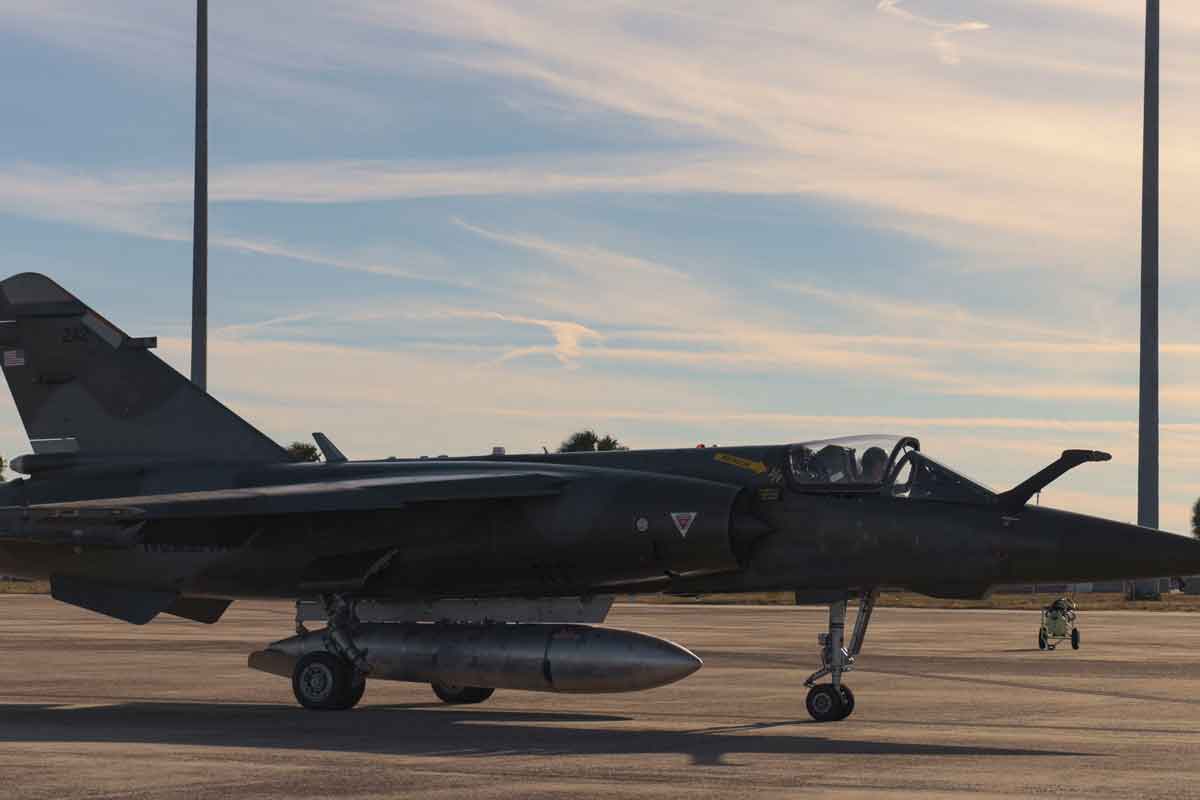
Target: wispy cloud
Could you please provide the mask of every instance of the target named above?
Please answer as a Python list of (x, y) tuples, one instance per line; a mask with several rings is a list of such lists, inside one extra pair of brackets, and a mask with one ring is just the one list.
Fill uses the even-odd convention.
[[(511, 299), (566, 316), (568, 321), (498, 310), (494, 319), (544, 325), (556, 339), (553, 347), (509, 347), (506, 359), (545, 353), (574, 368), (586, 357), (602, 361), (750, 371), (782, 366), (901, 377), (922, 391), (974, 397), (1016, 397), (1087, 402), (1131, 402), (1136, 396), (1130, 385), (1078, 372), (1087, 362), (1076, 359), (1136, 353), (1136, 343), (1078, 329), (1042, 326), (1017, 317), (998, 317), (954, 306), (915, 303), (796, 281), (778, 281), (777, 288), (853, 310), (858, 318), (922, 323), (928, 333), (920, 335), (910, 326), (884, 326), (872, 332), (832, 334), (822, 330), (796, 330), (796, 318), (783, 325), (749, 323), (747, 319), (769, 319), (776, 313), (770, 308), (731, 310), (729, 293), (718, 286), (701, 286), (685, 269), (594, 244), (558, 241), (528, 233), (501, 231), (457, 219), (458, 226), (471, 234), (529, 253), (567, 270), (565, 276), (528, 271), (487, 287)], [(18, 165), (0, 173), (0, 208), (17, 213), (93, 226), (155, 239), (186, 241), (191, 234), (168, 221), (167, 206), (191, 199), (185, 177), (149, 173), (107, 174), (96, 177)], [(267, 239), (218, 233), (211, 238), (212, 246), (339, 269), (443, 285), (449, 289), (478, 290), (483, 287), (428, 252), (382, 260), (298, 247)], [(388, 197), (394, 192), (431, 190), (438, 182), (434, 172), (420, 171), (416, 187), (397, 176), (415, 174), (407, 168), (384, 178), (376, 189), (362, 189), (368, 169), (340, 176), (340, 165), (298, 165), (292, 179), (309, 194), (293, 195), (287, 187), (288, 169), (272, 167), (216, 195), (227, 200), (279, 198), (338, 198), (338, 185), (356, 191), (338, 199)], [(1076, 375), (1057, 384), (1034, 379), (990, 378), (978, 372), (981, 366), (1032, 356), (1059, 357)], [(628, 332), (654, 322), (658, 328), (633, 341), (605, 343), (590, 321), (603, 320)], [(971, 350), (989, 356), (968, 373), (932, 358), (934, 353)], [(1167, 385), (1163, 397), (1170, 408), (1193, 408), (1200, 396), (1195, 385)], [(1200, 345), (1193, 342), (1167, 342), (1163, 352), (1176, 356), (1197, 355)], [(673, 339), (708, 346), (686, 349), (647, 346), (646, 342)], [(478, 191), (500, 191), (525, 182), (530, 175), (524, 174), (498, 188), (483, 179)]]
[(932, 44), (942, 62), (951, 65), (959, 64), (961, 60), (957, 46), (951, 37), (959, 33), (987, 30), (990, 26), (980, 21), (945, 22), (918, 15), (901, 6), (902, 0), (879, 0), (877, 7), (880, 11), (897, 17), (911, 23), (934, 29)]
[[(1076, 70), (1094, 60), (1085, 13), (1065, 49), (1062, 35), (1042, 39), (1051, 2), (1027, 3), (1000, 43), (976, 42), (986, 73), (966, 83), (921, 68), (904, 32), (913, 25), (932, 26), (936, 37), (984, 23), (946, 22), (915, 14), (908, 4), (884, 0), (882, 14), (850, 4), (756, 4), (689, 14), (692, 6), (662, 9), (603, 3), (568, 11), (557, 4), (414, 3), (345, 2), (324, 13), (281, 14), (279, 35), (269, 34), (231, 10), (225, 24), (232, 30), (242, 21), (241, 49), (256, 54), (247, 75), (300, 73), (321, 89), (330, 64), (404, 78), (431, 69), (491, 75), (508, 87), (544, 90), (596, 115), (600, 125), (631, 119), (655, 125), (670, 148), (630, 148), (618, 155), (575, 152), (570, 159), (539, 153), (484, 161), (369, 161), (340, 158), (217, 166), (212, 177), (213, 202), (338, 203), (394, 198), (577, 192), (695, 192), (803, 194), (851, 203), (872, 215), (871, 221), (973, 249), (1096, 256), (1086, 269), (1101, 273), (1134, 252), (1138, 143), (1136, 74), (1098, 86), (1093, 76)], [(1200, 239), (1186, 214), (1169, 213), (1200, 203), (1200, 162), (1191, 156), (1190, 131), (1200, 126), (1200, 115), (1181, 106), (1164, 141), (1163, 162), (1175, 177), (1164, 189), (1164, 230), (1199, 249)], [(1022, 100), (997, 85), (1039, 58), (1053, 96)], [(88, 26), (74, 23), (66, 43), (120, 58), (129, 45), (123, 36), (88, 38)], [(46, 12), (17, 12), (23, 30), (34, 32), (44, 20), (52, 30), (83, 5), (74, 2)], [(165, 176), (176, 202), (187, 202), (187, 172)], [(295, 42), (311, 42), (316, 50), (309, 70)], [(433, 37), (441, 46), (404, 47), (413, 36)], [(1016, 33), (1028, 33), (1025, 51), (1010, 53)], [(1115, 55), (1137, 57), (1135, 37)], [(309, 34), (331, 25), (343, 36)], [(143, 199), (161, 203), (161, 185)], [(180, 14), (153, 23), (164, 28)]]
[(555, 341), (554, 346), (532, 346), (509, 349), (502, 355), (502, 360), (510, 360), (538, 354), (549, 354), (556, 358), (560, 363), (569, 368), (576, 368), (583, 353), (582, 343), (591, 340), (598, 341), (604, 338), (601, 334), (581, 324), (567, 321), (538, 319), (495, 312), (485, 312), (465, 310), (448, 310), (434, 315), (466, 319), (494, 320), (513, 324), (540, 327), (549, 332)]
[(362, 257), (329, 254), (291, 246), (276, 241), (219, 235), (210, 239), (210, 245), (242, 252), (279, 258), (354, 272), (418, 281), (442, 284), (453, 287), (472, 290), (479, 289), (479, 285), (457, 276), (441, 262), (430, 265), (436, 259), (427, 253), (411, 254), (409, 260), (428, 267), (424, 270), (397, 263), (387, 263)]

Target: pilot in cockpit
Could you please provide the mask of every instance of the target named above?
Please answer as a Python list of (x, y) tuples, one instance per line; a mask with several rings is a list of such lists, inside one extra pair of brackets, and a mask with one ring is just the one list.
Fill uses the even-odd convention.
[(815, 453), (807, 447), (799, 446), (793, 450), (791, 458), (793, 477), (797, 482), (818, 484), (843, 482), (849, 479), (852, 474), (849, 464), (853, 461), (852, 457), (848, 457), (847, 450), (841, 446), (827, 445)]
[(854, 470), (853, 450), (839, 445), (830, 445), (824, 447), (816, 453), (812, 460), (824, 482), (833, 483), (843, 483), (853, 480)]
[(884, 473), (888, 459), (886, 451), (876, 445), (865, 450), (862, 457), (861, 481), (865, 483), (881, 483), (884, 479)]

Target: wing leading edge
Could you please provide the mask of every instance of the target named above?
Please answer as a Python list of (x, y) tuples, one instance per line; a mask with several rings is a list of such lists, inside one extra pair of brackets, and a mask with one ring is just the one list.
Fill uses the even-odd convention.
[(464, 471), (452, 473), (378, 477), (221, 490), (110, 498), (29, 506), (28, 510), (43, 517), (69, 519), (73, 516), (124, 515), (127, 522), (151, 519), (208, 517), (399, 509), (412, 504), (438, 501), (519, 498), (558, 495), (568, 479), (563, 476), (545, 472)]

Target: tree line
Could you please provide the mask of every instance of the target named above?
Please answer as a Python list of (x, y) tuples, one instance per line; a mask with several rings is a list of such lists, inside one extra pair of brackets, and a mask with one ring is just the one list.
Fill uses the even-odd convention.
[[(616, 438), (608, 434), (600, 435), (591, 428), (574, 432), (564, 440), (556, 451), (560, 453), (587, 452), (625, 450), (629, 449)], [(294, 462), (317, 462), (321, 460), (321, 453), (314, 444), (303, 441), (293, 441), (286, 449), (289, 459)], [(3, 463), (0, 458), (0, 470)]]

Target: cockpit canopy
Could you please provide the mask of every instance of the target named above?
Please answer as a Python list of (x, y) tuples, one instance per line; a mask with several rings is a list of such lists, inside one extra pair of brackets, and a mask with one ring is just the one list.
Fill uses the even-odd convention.
[(790, 478), (797, 489), (830, 485), (844, 486), (877, 486), (885, 482), (891, 468), (906, 450), (919, 450), (919, 442), (914, 438), (882, 435), (866, 435), (795, 444), (790, 448), (789, 459)]
[(953, 502), (991, 502), (996, 495), (990, 489), (921, 454), (919, 441), (911, 436), (867, 435), (801, 443), (790, 446), (788, 462), (788, 480), (794, 491), (806, 493), (880, 493), (892, 496)]

